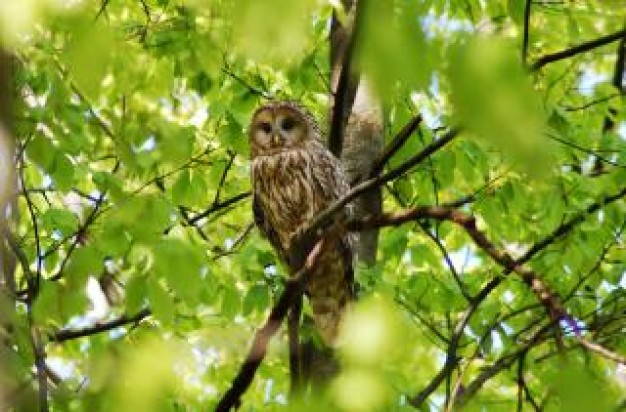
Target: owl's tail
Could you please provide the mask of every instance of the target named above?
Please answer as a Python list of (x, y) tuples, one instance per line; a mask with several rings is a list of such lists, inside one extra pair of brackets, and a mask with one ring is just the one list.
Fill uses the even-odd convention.
[(345, 252), (343, 242), (339, 241), (324, 251), (309, 277), (306, 290), (312, 309), (315, 324), (326, 345), (331, 347), (335, 344), (348, 303), (354, 297), (353, 286), (352, 258), (350, 253)]

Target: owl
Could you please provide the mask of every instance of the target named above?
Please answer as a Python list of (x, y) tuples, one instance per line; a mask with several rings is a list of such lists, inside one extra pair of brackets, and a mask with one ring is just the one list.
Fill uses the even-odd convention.
[[(260, 231), (269, 241), (282, 261), (288, 266), (294, 261), (289, 254), (291, 242), (319, 212), (323, 211), (328, 205), (348, 192), (349, 184), (339, 161), (324, 145), (319, 127), (312, 115), (300, 106), (292, 102), (271, 102), (259, 108), (253, 115), (249, 130), (251, 161), (251, 179), (253, 190), (253, 210), (255, 221)], [(315, 325), (326, 344), (331, 346), (335, 343), (342, 316), (348, 303), (354, 297), (353, 264), (353, 240), (348, 233), (325, 240), (305, 287), (305, 292), (311, 304)], [(344, 217), (350, 213), (350, 205), (343, 210)], [(300, 268), (291, 267), (291, 273)]]

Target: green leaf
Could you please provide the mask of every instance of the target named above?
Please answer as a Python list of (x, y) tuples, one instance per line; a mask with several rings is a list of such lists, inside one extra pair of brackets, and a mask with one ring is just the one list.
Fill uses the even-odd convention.
[(100, 232), (96, 234), (95, 242), (98, 248), (106, 255), (113, 257), (124, 256), (130, 248), (131, 244), (129, 237), (123, 225), (118, 222), (112, 222), (103, 226)]
[(40, 286), (40, 291), (37, 299), (33, 305), (33, 317), (36, 323), (40, 325), (52, 324), (59, 326), (62, 322), (62, 317), (59, 308), (59, 300), (61, 296), (62, 287), (59, 283), (51, 282), (46, 282)]
[(241, 299), (237, 292), (234, 288), (227, 287), (223, 289), (222, 296), (221, 313), (223, 317), (227, 319), (231, 319), (239, 313), (241, 304)]
[(179, 176), (172, 188), (172, 200), (175, 204), (184, 205), (189, 197), (189, 193), (191, 189), (190, 174), (188, 170), (184, 170)]
[(136, 196), (121, 205), (115, 212), (115, 217), (118, 221), (135, 240), (147, 242), (152, 241), (160, 237), (165, 229), (170, 225), (172, 211), (170, 207), (163, 197), (155, 195), (149, 195), (145, 196)]
[(63, 55), (63, 59), (67, 65), (73, 77), (81, 90), (91, 98), (97, 96), (108, 67), (109, 60), (111, 55), (110, 50), (114, 45), (114, 36), (107, 26), (100, 23), (84, 20), (79, 20), (73, 30), (73, 36)]
[(73, 233), (78, 229), (79, 221), (76, 215), (68, 210), (55, 208), (50, 208), (41, 217), (44, 228), (50, 231), (59, 230), (65, 237)]
[(114, 198), (118, 199), (123, 197), (122, 183), (119, 178), (112, 174), (107, 172), (97, 171), (92, 174), (92, 180), (101, 192), (105, 192), (110, 194)]
[(426, 3), (422, 4), (415, 2), (398, 2), (392, 5), (378, 1), (370, 1), (365, 3), (365, 7), (363, 19), (363, 37), (358, 44), (357, 54), (364, 71), (373, 79), (376, 90), (385, 100), (389, 100), (393, 96), (395, 85), (401, 83), (410, 89), (421, 90), (427, 87), (433, 73), (440, 61), (438, 54), (439, 48), (436, 39), (428, 39), (424, 33), (417, 17), (425, 11)]
[[(234, 17), (234, 38), (237, 51), (257, 61), (264, 63), (273, 63), (282, 65), (296, 62), (298, 58), (302, 56), (308, 45), (310, 33), (305, 28), (312, 12), (313, 1), (305, 0), (296, 2), (288, 0), (273, 0), (265, 2), (260, 2), (252, 0), (243, 0), (236, 5)], [(268, 16), (260, 20), (258, 16)]]
[(220, 137), (220, 142), (223, 147), (243, 156), (247, 158), (249, 151), (248, 140), (246, 135), (243, 132), (243, 125), (238, 122), (232, 114), (227, 115), (227, 124), (221, 128)]
[(162, 286), (157, 278), (153, 276), (149, 276), (147, 280), (147, 294), (151, 309), (155, 317), (167, 327), (172, 327), (174, 323), (176, 312), (175, 303), (171, 297)]
[(125, 301), (125, 305), (127, 313), (136, 313), (144, 307), (147, 296), (147, 280), (146, 276), (133, 275), (129, 280), (126, 287)]
[(55, 185), (59, 190), (67, 192), (72, 188), (74, 181), (74, 165), (67, 155), (66, 155), (58, 151), (54, 157), (53, 163), (50, 168), (49, 172), (55, 183)]
[(28, 144), (26, 150), (28, 157), (45, 170), (50, 169), (54, 160), (56, 149), (50, 140), (40, 134), (36, 134)]
[(103, 269), (103, 260), (104, 256), (92, 245), (77, 248), (71, 257), (64, 274), (64, 278), (67, 279), (70, 284), (76, 287), (84, 287), (88, 276), (99, 276)]
[(524, 9), (526, 0), (508, 0), (508, 11), (509, 15), (514, 22), (521, 28), (523, 27), (524, 23)]
[(203, 262), (203, 256), (201, 251), (192, 245), (181, 242), (183, 241), (172, 239), (165, 239), (154, 245), (153, 251), (155, 260), (154, 270), (160, 276), (164, 277), (176, 296), (191, 305), (195, 305), (198, 301), (199, 293), (202, 287), (202, 280), (200, 276)]
[(243, 301), (242, 308), (242, 314), (246, 316), (255, 311), (262, 312), (268, 308), (269, 302), (269, 292), (267, 286), (263, 285), (253, 285), (248, 291)]
[[(536, 175), (549, 172), (551, 143), (544, 136), (544, 126), (546, 119), (537, 95), (533, 90), (527, 74), (522, 68), (518, 56), (512, 53), (512, 47), (504, 41), (495, 39), (476, 39), (456, 48), (450, 68), (449, 74), (452, 90), (452, 98), (458, 113), (464, 124), (479, 137), (484, 139), (506, 153), (512, 160), (523, 167), (526, 172)], [(484, 99), (485, 90), (489, 90), (489, 99)]]

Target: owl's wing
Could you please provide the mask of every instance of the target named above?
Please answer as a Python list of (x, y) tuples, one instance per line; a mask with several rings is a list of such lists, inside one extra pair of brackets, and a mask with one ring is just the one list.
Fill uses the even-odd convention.
[(280, 258), (285, 262), (287, 262), (286, 256), (286, 252), (281, 243), (278, 234), (270, 222), (266, 218), (259, 200), (256, 195), (253, 195), (253, 200), (252, 204), (254, 221), (263, 236), (266, 237), (272, 246), (278, 253)]

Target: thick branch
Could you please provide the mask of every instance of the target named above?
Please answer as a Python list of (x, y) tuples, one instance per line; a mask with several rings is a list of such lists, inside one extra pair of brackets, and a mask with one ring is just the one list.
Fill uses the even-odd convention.
[(341, 68), (334, 96), (334, 101), (331, 116), (331, 122), (328, 143), (329, 150), (340, 159), (343, 146), (345, 123), (351, 111), (359, 81), (359, 77), (353, 69), (353, 63), (355, 46), (361, 31), (362, 17), (365, 0), (359, 0), (355, 7), (355, 15), (352, 29), (341, 60)]
[(302, 297), (300, 294), (297, 298), (288, 314), (288, 329), (289, 351), (289, 361), (291, 384), (291, 393), (297, 393), (302, 386), (302, 376), (300, 342), (299, 333), (300, 321), (302, 309)]
[(546, 65), (550, 63), (569, 58), (578, 54), (583, 53), (608, 44), (621, 39), (626, 35), (626, 30), (622, 30), (617, 32), (589, 41), (567, 49), (557, 52), (545, 55), (536, 60), (530, 67), (531, 71), (537, 71)]

